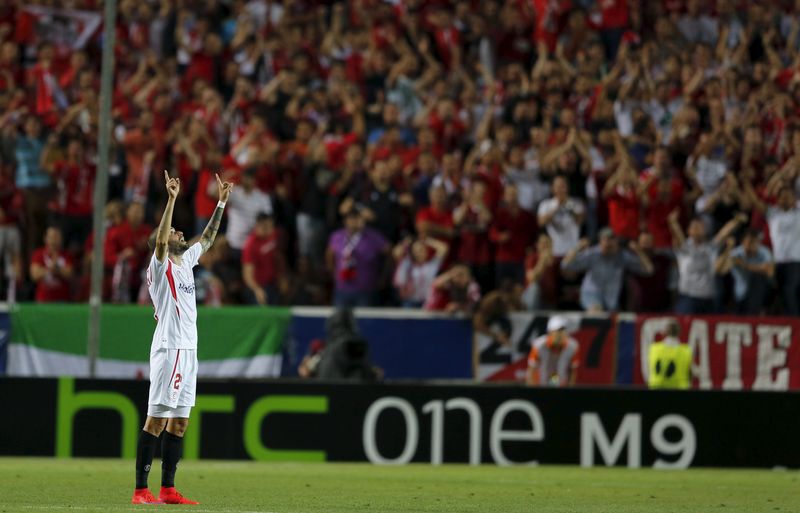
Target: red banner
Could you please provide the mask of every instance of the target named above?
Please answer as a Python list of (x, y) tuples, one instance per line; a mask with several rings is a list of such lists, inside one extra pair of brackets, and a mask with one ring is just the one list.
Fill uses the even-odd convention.
[(650, 344), (663, 338), (667, 321), (677, 318), (681, 327), (681, 342), (688, 343), (693, 349), (693, 388), (705, 389), (744, 390), (779, 390), (800, 389), (800, 320), (792, 318), (778, 318), (723, 316), (657, 316), (637, 315), (636, 320), (633, 377), (634, 384), (646, 383), (648, 349)]
[(83, 48), (96, 32), (102, 23), (102, 18), (99, 12), (57, 8), (35, 5), (26, 5), (19, 11), (15, 36), (17, 41), (29, 45), (36, 45), (46, 42), (52, 43), (61, 56), (72, 50)]

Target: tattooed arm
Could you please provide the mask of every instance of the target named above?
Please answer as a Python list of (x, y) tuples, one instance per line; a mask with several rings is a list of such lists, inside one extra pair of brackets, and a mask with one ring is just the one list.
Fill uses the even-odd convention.
[(199, 241), (202, 247), (204, 253), (208, 251), (213, 244), (220, 226), (224, 210), (224, 206), (228, 199), (233, 186), (230, 182), (222, 182), (218, 175), (216, 175), (219, 193), (219, 202), (208, 224), (202, 234)]

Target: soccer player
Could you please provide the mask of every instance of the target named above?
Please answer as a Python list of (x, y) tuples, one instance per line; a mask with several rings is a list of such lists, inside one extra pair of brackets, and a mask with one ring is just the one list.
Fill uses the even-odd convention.
[[(154, 252), (147, 270), (148, 289), (154, 305), (156, 325), (150, 352), (150, 389), (146, 422), (138, 440), (136, 467), (136, 487), (131, 502), (135, 504), (199, 504), (183, 497), (174, 487), (174, 478), (183, 447), (183, 437), (188, 424), (191, 408), (195, 403), (195, 392), (198, 363), (196, 352), (197, 344), (195, 286), (192, 268), (197, 265), (200, 256), (212, 246), (220, 226), (226, 202), (233, 186), (217, 177), (219, 202), (199, 241), (191, 246), (185, 241), (183, 233), (171, 227), (174, 205), (180, 189), (180, 178), (171, 178), (164, 170), (168, 199), (160, 224), (151, 241)], [(148, 489), (147, 481), (158, 437), (165, 431), (162, 441), (162, 483), (159, 500)]]

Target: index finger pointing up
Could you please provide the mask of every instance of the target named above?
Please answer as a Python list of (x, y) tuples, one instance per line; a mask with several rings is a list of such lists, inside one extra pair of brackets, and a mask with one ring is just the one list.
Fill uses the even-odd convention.
[(164, 171), (165, 180), (168, 182), (170, 179), (168, 171), (165, 168)]
[(219, 186), (221, 187), (223, 185), (221, 180), (218, 174), (219, 173), (215, 173), (216, 180)]

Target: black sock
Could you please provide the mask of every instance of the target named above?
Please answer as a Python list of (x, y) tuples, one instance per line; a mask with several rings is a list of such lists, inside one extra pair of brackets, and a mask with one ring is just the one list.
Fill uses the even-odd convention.
[(183, 446), (183, 438), (173, 434), (165, 430), (162, 441), (162, 487), (174, 487), (174, 480), (178, 462), (182, 456)]
[(150, 471), (158, 438), (143, 430), (140, 433), (137, 446), (136, 471), (136, 489), (147, 488), (148, 475)]

